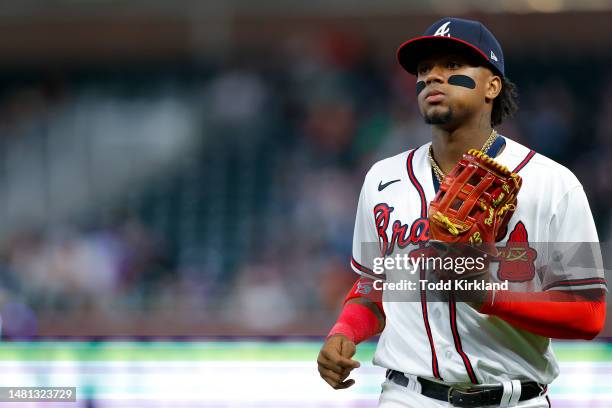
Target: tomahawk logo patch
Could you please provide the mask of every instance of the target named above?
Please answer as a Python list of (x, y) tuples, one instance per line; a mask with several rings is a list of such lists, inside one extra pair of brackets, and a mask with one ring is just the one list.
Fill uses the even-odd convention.
[(537, 251), (529, 246), (527, 229), (521, 220), (516, 225), (514, 229), (509, 235), (508, 241), (504, 247), (499, 247), (497, 259), (500, 263), (498, 271), (498, 278), (502, 281), (507, 280), (511, 282), (522, 282), (531, 281), (535, 276), (535, 266), (534, 262), (537, 256)]

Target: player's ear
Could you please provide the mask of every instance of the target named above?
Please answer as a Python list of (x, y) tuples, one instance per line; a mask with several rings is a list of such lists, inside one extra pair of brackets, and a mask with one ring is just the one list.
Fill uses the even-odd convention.
[(488, 100), (493, 100), (498, 96), (502, 89), (502, 81), (500, 77), (491, 73), (486, 82), (485, 97)]

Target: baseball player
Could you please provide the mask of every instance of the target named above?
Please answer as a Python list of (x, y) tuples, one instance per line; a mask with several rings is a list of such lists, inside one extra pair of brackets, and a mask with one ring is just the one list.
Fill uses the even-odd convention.
[[(476, 407), (491, 406), (548, 407), (547, 386), (558, 376), (559, 368), (551, 347), (550, 338), (591, 339), (601, 331), (605, 318), (606, 281), (598, 268), (575, 268), (558, 275), (548, 263), (546, 254), (531, 247), (531, 243), (599, 242), (594, 222), (582, 185), (567, 168), (496, 132), (494, 128), (517, 110), (515, 86), (507, 79), (502, 48), (491, 32), (480, 22), (448, 17), (434, 23), (423, 35), (401, 44), (397, 54), (400, 65), (415, 77), (419, 111), (432, 129), (432, 142), (378, 162), (367, 173), (359, 198), (354, 232), (352, 268), (360, 277), (347, 297), (341, 314), (326, 340), (317, 359), (319, 374), (332, 388), (343, 389), (355, 384), (348, 374), (360, 364), (352, 358), (359, 342), (380, 333), (373, 363), (388, 370), (378, 404), (382, 407)], [(427, 288), (417, 287), (418, 301), (393, 301), (389, 289), (380, 290), (381, 275), (376, 271), (377, 259), (367, 247), (375, 242), (379, 256), (388, 257), (405, 248), (425, 249), (432, 241), (490, 242), (500, 250), (486, 265), (486, 282), (510, 282), (506, 290), (484, 289), (484, 299), (461, 303), (452, 294), (444, 301), (433, 301)], [(518, 263), (509, 264), (513, 247), (521, 247)], [(533, 291), (527, 294), (512, 289), (518, 285), (528, 285)], [(521, 294), (529, 296), (529, 302), (521, 301)], [(416, 276), (426, 276), (423, 267)]]

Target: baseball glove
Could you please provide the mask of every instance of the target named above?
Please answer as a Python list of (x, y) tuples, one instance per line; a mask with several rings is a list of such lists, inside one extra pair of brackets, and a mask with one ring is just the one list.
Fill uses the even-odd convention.
[(457, 164), (450, 174), (445, 177), (436, 196), (429, 206), (430, 237), (434, 246), (438, 243), (453, 248), (468, 246), (492, 256), (497, 256), (495, 242), (501, 240), (506, 233), (507, 225), (517, 206), (517, 196), (522, 184), (522, 178), (477, 149), (470, 149)]

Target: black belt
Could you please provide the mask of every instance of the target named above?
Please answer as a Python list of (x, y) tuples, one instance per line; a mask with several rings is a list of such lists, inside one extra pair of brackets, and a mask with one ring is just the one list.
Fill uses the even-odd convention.
[[(460, 407), (479, 407), (489, 405), (500, 405), (503, 394), (503, 386), (492, 386), (479, 388), (459, 389), (419, 377), (416, 378), (421, 385), (421, 394), (430, 398), (448, 402), (453, 406)], [(539, 396), (545, 391), (545, 386), (542, 386), (535, 382), (532, 381), (528, 382), (521, 382), (521, 393), (518, 401), (525, 401)], [(409, 380), (403, 373), (393, 370), (387, 370), (387, 378), (397, 384), (405, 387), (409, 384)]]

